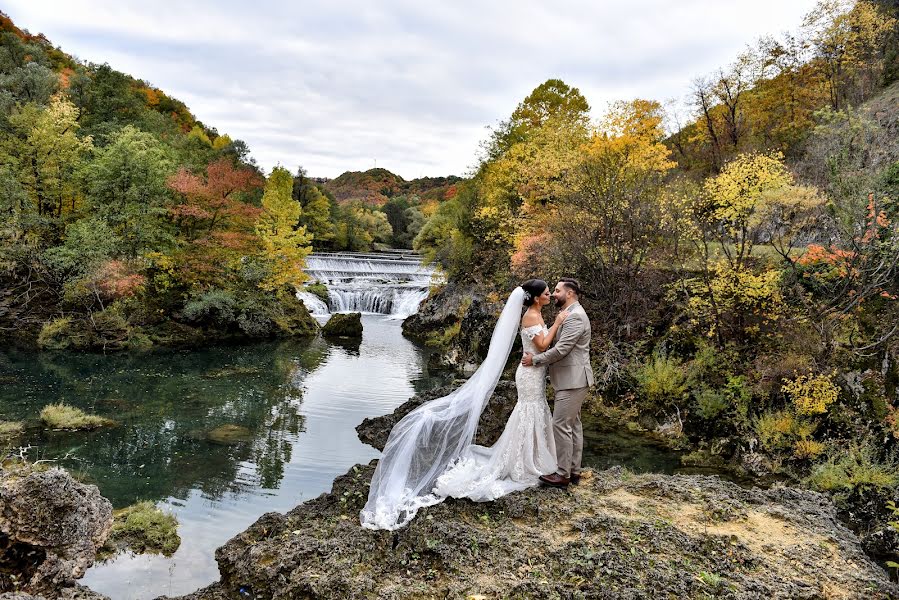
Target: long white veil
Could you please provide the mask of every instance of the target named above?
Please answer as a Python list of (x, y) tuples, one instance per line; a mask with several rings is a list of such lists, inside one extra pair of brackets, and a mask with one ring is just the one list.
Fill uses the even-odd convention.
[(473, 375), (461, 386), (448, 395), (425, 403), (403, 417), (392, 429), (372, 479), (367, 503), (360, 513), (361, 525), (366, 528), (394, 530), (402, 527), (412, 520), (420, 508), (440, 503), (444, 498), (432, 492), (436, 480), (462, 453), (473, 441), (480, 416), (499, 380), (518, 332), (525, 293), (521, 287), (517, 287), (510, 295), (493, 331), (487, 357)]

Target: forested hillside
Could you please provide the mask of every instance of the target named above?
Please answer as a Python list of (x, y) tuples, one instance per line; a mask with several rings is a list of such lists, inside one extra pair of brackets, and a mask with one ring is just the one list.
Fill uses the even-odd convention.
[[(493, 131), (474, 176), (424, 224), (415, 247), (447, 268), (451, 283), (447, 293), (458, 294), (458, 285), (494, 291), (494, 301), (524, 278), (572, 276), (581, 280), (594, 331), (593, 357), (605, 413), (664, 436), (669, 444), (693, 450), (695, 463), (726, 462), (746, 471), (774, 472), (802, 478), (815, 488), (834, 492), (839, 500), (881, 510), (899, 485), (899, 229), (899, 40), (896, 3), (822, 1), (792, 33), (760, 39), (731, 64), (694, 79), (688, 107), (680, 109), (647, 98), (614, 103), (599, 122), (590, 121), (588, 100), (576, 89), (554, 78), (539, 86)], [(452, 337), (465, 331), (467, 303), (456, 304), (459, 320), (429, 334), (433, 344), (470, 348), (472, 341)]]

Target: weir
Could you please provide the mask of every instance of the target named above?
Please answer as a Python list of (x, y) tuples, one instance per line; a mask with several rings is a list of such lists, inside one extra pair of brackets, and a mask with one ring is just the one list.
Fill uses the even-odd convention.
[(402, 250), (391, 250), (376, 253), (342, 252), (324, 252), (311, 254), (306, 259), (306, 270), (311, 282), (317, 281), (327, 285), (329, 297), (327, 304), (315, 295), (308, 292), (298, 292), (298, 296), (314, 316), (338, 312), (358, 312), (390, 315), (401, 319), (417, 312), (420, 303), (427, 297), (430, 285), (439, 277), (433, 268), (422, 263), (421, 257), (414, 252)]

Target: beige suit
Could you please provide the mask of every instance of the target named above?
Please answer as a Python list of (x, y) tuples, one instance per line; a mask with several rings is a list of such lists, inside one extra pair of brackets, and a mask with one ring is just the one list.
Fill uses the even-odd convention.
[(581, 407), (594, 380), (589, 353), (591, 330), (589, 319), (581, 305), (576, 303), (570, 307), (570, 314), (557, 332), (554, 345), (546, 351), (533, 357), (533, 365), (547, 364), (551, 384), (556, 392), (553, 414), (553, 427), (558, 465), (558, 473), (566, 477), (580, 473), (583, 448), (583, 433), (580, 415)]

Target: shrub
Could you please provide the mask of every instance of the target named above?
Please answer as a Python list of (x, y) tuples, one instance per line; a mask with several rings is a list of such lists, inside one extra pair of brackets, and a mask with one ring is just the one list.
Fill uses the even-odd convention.
[(797, 376), (793, 381), (785, 380), (781, 390), (789, 396), (796, 410), (799, 415), (812, 415), (826, 413), (829, 406), (835, 402), (839, 395), (839, 389), (827, 375), (813, 375), (809, 374)]
[(315, 282), (306, 284), (304, 289), (308, 292), (313, 294), (319, 298), (327, 304), (330, 298), (329, 293), (327, 286), (323, 283), (319, 282)]
[(816, 429), (817, 424), (797, 416), (787, 409), (778, 411), (771, 411), (764, 413), (754, 420), (754, 426), (755, 432), (763, 449), (771, 453), (794, 449), (797, 441), (807, 441)]
[(83, 323), (67, 317), (59, 317), (44, 324), (39, 334), (37, 342), (39, 347), (46, 350), (85, 349), (89, 344), (90, 336)]
[(187, 302), (183, 310), (184, 318), (190, 321), (221, 326), (227, 326), (234, 323), (238, 312), (238, 302), (235, 296), (231, 292), (217, 288), (213, 288), (197, 295)]
[(0, 439), (7, 438), (11, 438), (20, 435), (24, 430), (24, 425), (22, 422), (14, 421), (4, 421), (0, 420)]
[(831, 456), (827, 461), (816, 465), (805, 483), (820, 491), (835, 492), (869, 488), (884, 489), (895, 487), (899, 482), (899, 465), (893, 457), (880, 461), (875, 446), (868, 441), (853, 446), (836, 457)]
[(87, 430), (94, 429), (105, 426), (113, 425), (114, 421), (101, 417), (93, 415), (89, 415), (77, 408), (60, 403), (61, 404), (51, 404), (44, 407), (39, 415), (41, 419), (47, 427), (54, 429)]
[(821, 455), (824, 450), (825, 446), (824, 444), (815, 440), (806, 439), (804, 440), (798, 440), (794, 443), (793, 452), (793, 456), (798, 459), (814, 459)]
[(704, 419), (711, 420), (715, 418), (727, 409), (730, 404), (728, 397), (720, 391), (708, 388), (703, 388), (694, 393), (696, 401), (697, 411), (698, 415)]
[(686, 375), (679, 361), (669, 357), (655, 354), (650, 360), (638, 368), (635, 374), (639, 389), (643, 397), (654, 406), (664, 406), (683, 399), (687, 389), (687, 382)]

